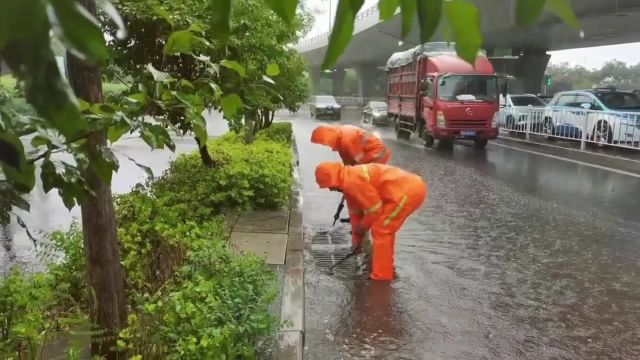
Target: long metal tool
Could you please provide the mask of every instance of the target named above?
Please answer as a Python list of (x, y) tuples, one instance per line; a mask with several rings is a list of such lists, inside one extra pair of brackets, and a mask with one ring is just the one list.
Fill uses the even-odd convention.
[(335, 226), (336, 223), (340, 217), (340, 212), (341, 214), (343, 207), (344, 209), (344, 203), (345, 199), (344, 196), (343, 196), (335, 214), (334, 215), (334, 220), (332, 226)]
[(358, 251), (356, 250), (354, 250), (348, 254), (343, 258), (337, 262), (332, 266), (329, 269), (329, 271), (332, 271), (334, 268), (348, 259), (356, 255), (357, 255)]

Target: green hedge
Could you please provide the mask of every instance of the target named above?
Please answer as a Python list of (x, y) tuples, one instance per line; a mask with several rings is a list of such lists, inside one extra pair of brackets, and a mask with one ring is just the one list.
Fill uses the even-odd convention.
[[(257, 343), (275, 333), (278, 320), (267, 311), (276, 296), (276, 277), (260, 257), (235, 255), (227, 244), (225, 214), (230, 211), (253, 208), (267, 209), (288, 204), (292, 179), (291, 172), (291, 124), (275, 124), (271, 130), (259, 132), (256, 142), (249, 145), (243, 144), (241, 136), (231, 133), (207, 143), (217, 164), (214, 168), (205, 167), (196, 153), (179, 156), (163, 175), (116, 198), (116, 210), (122, 262), (126, 277), (126, 290), (130, 306), (129, 327), (123, 330), (118, 344), (132, 356), (139, 355), (143, 358), (182, 359), (251, 359), (257, 357)], [(23, 305), (10, 315), (18, 322), (30, 324), (19, 338), (13, 331), (8, 341), (0, 342), (0, 358), (16, 358), (15, 349), (28, 343), (44, 342), (41, 329), (52, 321), (50, 314), (81, 320), (86, 312), (86, 295), (84, 289), (84, 261), (81, 230), (75, 225), (68, 233), (56, 232), (51, 237), (48, 253), (62, 253), (62, 259), (50, 264), (48, 272), (34, 275), (16, 274), (0, 281), (1, 292), (12, 295), (0, 300), (0, 331), (12, 304), (5, 299), (19, 299)]]

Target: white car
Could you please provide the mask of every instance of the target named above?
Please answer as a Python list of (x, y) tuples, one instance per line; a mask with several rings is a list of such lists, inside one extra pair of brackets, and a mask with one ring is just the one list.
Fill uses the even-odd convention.
[(545, 126), (549, 127), (553, 125), (552, 116), (552, 110), (548, 107), (546, 103), (536, 96), (532, 94), (508, 94), (505, 98), (501, 96), (500, 101), (499, 121), (501, 126), (509, 130), (518, 131), (526, 131), (528, 115), (532, 115), (532, 119), (530, 131), (535, 132), (544, 132)]
[[(585, 139), (593, 142), (607, 144), (630, 144), (636, 147), (640, 142), (640, 98), (636, 93), (627, 91), (620, 91), (612, 87), (606, 87), (587, 90), (580, 90), (559, 92), (549, 104), (554, 112), (553, 118), (555, 123), (554, 135), (565, 138), (580, 139), (584, 136)], [(584, 128), (586, 133), (582, 134)]]

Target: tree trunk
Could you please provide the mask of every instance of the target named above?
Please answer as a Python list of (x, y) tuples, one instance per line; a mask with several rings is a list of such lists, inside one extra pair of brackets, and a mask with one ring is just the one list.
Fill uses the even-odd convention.
[(202, 161), (205, 166), (210, 167), (215, 167), (216, 163), (211, 156), (208, 150), (206, 143), (205, 144), (201, 144), (200, 140), (196, 137), (195, 139), (198, 146), (200, 156)]
[(275, 114), (275, 111), (268, 111), (266, 118), (267, 119), (265, 122), (264, 128), (267, 128), (271, 126), (273, 122)]
[(247, 109), (244, 114), (245, 126), (245, 142), (248, 144), (252, 143), (254, 139), (255, 129), (254, 130), (255, 122), (257, 115), (257, 110)]
[[(89, 292), (90, 318), (97, 330), (92, 336), (91, 354), (111, 359), (123, 358), (123, 354), (118, 353), (116, 349), (116, 341), (119, 330), (126, 326), (127, 319), (123, 273), (121, 267), (113, 200), (110, 184), (104, 183), (92, 168), (88, 168), (83, 174), (93, 191), (81, 205), (84, 245)], [(68, 70), (70, 84), (78, 97), (90, 103), (102, 102), (103, 98), (102, 90), (101, 73), (98, 67), (89, 65), (72, 55), (67, 54)], [(99, 156), (100, 147), (107, 146), (106, 131), (91, 133), (87, 138), (87, 144), (90, 157)], [(81, 0), (77, 2), (95, 16), (96, 8), (94, 0)]]

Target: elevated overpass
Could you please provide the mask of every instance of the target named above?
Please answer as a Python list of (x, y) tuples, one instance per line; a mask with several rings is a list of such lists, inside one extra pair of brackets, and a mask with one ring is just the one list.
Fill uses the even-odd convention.
[[(582, 33), (565, 25), (558, 17), (546, 12), (535, 27), (524, 29), (515, 29), (515, 0), (472, 0), (482, 13), (481, 27), (484, 37), (484, 47), (498, 72), (515, 76), (519, 81), (523, 91), (539, 93), (549, 57), (547, 51), (635, 42), (640, 41), (640, 0), (572, 0), (572, 7), (582, 26)], [(357, 17), (352, 41), (331, 73), (320, 73), (320, 66), (327, 48), (329, 33), (324, 33), (301, 41), (296, 48), (311, 65), (313, 82), (318, 83), (321, 77), (331, 77), (335, 95), (344, 95), (344, 69), (356, 69), (359, 83), (358, 95), (365, 97), (384, 96), (384, 75), (383, 68), (390, 54), (416, 46), (419, 42), (417, 22), (408, 37), (401, 42), (401, 20), (399, 14), (383, 24), (379, 20), (377, 4), (360, 11)], [(442, 25), (432, 41), (446, 41)]]

